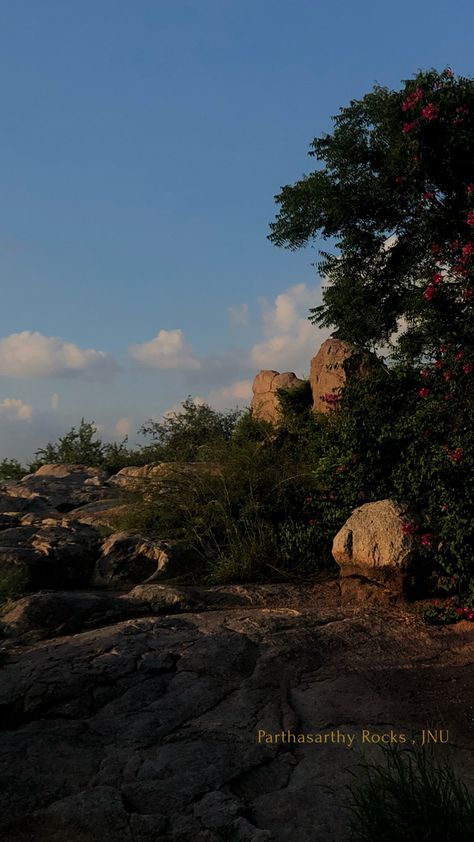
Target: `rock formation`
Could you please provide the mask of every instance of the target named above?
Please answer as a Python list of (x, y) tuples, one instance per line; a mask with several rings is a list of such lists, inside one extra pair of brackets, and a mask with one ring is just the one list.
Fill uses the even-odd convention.
[(411, 573), (415, 554), (413, 537), (404, 527), (406, 520), (403, 508), (390, 499), (372, 502), (356, 508), (334, 539), (332, 551), (335, 560), (341, 568), (341, 574), (359, 573), (372, 578), (391, 578)]
[(358, 375), (367, 376), (372, 365), (369, 355), (364, 355), (354, 346), (348, 342), (334, 338), (330, 338), (323, 343), (315, 357), (311, 360), (310, 379), (313, 397), (313, 411), (327, 413), (336, 405), (339, 399), (340, 391), (346, 382), (348, 363), (353, 358)]
[(256, 376), (253, 383), (252, 413), (254, 418), (274, 424), (278, 423), (280, 416), (280, 404), (277, 392), (280, 389), (293, 389), (303, 385), (305, 381), (300, 379), (292, 372), (286, 372), (282, 373), (272, 370), (261, 370)]

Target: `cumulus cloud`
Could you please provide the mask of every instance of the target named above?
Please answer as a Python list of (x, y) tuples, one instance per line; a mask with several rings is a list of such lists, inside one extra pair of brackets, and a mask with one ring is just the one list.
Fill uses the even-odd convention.
[(33, 410), (31, 405), (24, 402), (20, 399), (14, 398), (5, 398), (0, 403), (0, 417), (9, 419), (10, 420), (18, 420), (31, 421)]
[(146, 368), (155, 369), (167, 369), (187, 371), (199, 370), (202, 366), (201, 362), (195, 355), (192, 348), (187, 342), (181, 329), (167, 330), (162, 329), (154, 338), (144, 343), (131, 346), (130, 353), (135, 362)]
[(238, 306), (228, 307), (228, 313), (231, 325), (234, 328), (242, 328), (247, 326), (248, 322), (249, 311), (248, 304), (244, 303)]
[(129, 435), (131, 430), (132, 422), (131, 418), (124, 417), (117, 420), (113, 431), (116, 436), (123, 438)]
[(118, 369), (117, 363), (105, 352), (92, 349), (84, 349), (59, 337), (51, 337), (45, 336), (38, 332), (23, 331), (0, 339), (0, 375), (24, 377), (33, 376), (75, 376), (83, 374), (95, 375), (101, 377)]
[(265, 339), (252, 347), (249, 354), (249, 362), (255, 367), (294, 371), (298, 374), (307, 373), (311, 357), (315, 354), (321, 343), (329, 336), (330, 332), (316, 327), (308, 321), (308, 310), (321, 303), (322, 291), (320, 286), (310, 287), (305, 284), (299, 284), (289, 288), (275, 298), (274, 303), (262, 300), (263, 324)]
[(210, 405), (217, 409), (224, 409), (238, 405), (245, 405), (249, 404), (252, 396), (252, 380), (240, 380), (234, 382), (229, 385), (219, 389), (213, 390), (209, 393), (208, 400)]

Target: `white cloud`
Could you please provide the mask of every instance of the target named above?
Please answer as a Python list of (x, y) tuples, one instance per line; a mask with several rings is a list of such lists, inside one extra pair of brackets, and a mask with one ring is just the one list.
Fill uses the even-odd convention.
[(25, 377), (32, 376), (74, 376), (86, 373), (101, 376), (119, 369), (117, 363), (105, 352), (92, 349), (83, 349), (74, 344), (58, 337), (51, 337), (45, 336), (38, 332), (23, 331), (0, 339), (0, 375)]
[(240, 380), (234, 382), (227, 386), (219, 389), (213, 390), (209, 393), (208, 400), (210, 405), (217, 409), (224, 409), (238, 405), (246, 405), (250, 403), (252, 396), (252, 380)]
[(60, 398), (58, 393), (54, 393), (51, 397), (51, 408), (56, 411), (59, 407)]
[(322, 342), (330, 335), (330, 331), (317, 328), (308, 321), (308, 310), (321, 303), (322, 291), (320, 286), (309, 287), (305, 284), (299, 284), (289, 288), (277, 296), (272, 305), (266, 300), (262, 300), (264, 334), (267, 338), (252, 347), (249, 354), (249, 361), (254, 367), (294, 371), (298, 374), (308, 373), (311, 358), (314, 356)]
[(289, 288), (275, 298), (274, 303), (270, 305), (266, 298), (262, 300), (264, 330), (266, 335), (272, 336), (279, 333), (285, 333), (293, 329), (301, 317), (307, 316), (309, 308), (320, 302), (320, 287), (311, 288), (302, 283)]
[(234, 328), (242, 328), (247, 326), (248, 322), (249, 312), (249, 308), (247, 303), (243, 303), (243, 304), (231, 307), (228, 308), (228, 313), (231, 325)]
[(132, 423), (132, 419), (126, 417), (118, 419), (114, 427), (114, 434), (119, 437), (123, 438), (129, 435), (131, 430)]
[(23, 402), (21, 399), (11, 398), (5, 398), (0, 404), (0, 415), (2, 418), (6, 418), (10, 420), (22, 420), (31, 421), (32, 417), (32, 406)]
[(154, 369), (170, 369), (188, 371), (201, 369), (203, 363), (195, 356), (191, 347), (186, 341), (182, 329), (166, 330), (162, 329), (153, 339), (147, 342), (131, 346), (130, 353), (133, 359), (143, 367)]

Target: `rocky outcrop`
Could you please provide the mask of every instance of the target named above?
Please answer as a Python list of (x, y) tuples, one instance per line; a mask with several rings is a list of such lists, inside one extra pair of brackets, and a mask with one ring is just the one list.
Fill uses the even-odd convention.
[(161, 579), (171, 579), (184, 576), (191, 577), (194, 572), (202, 567), (202, 560), (192, 548), (186, 543), (153, 540), (127, 532), (113, 533), (104, 543), (96, 565), (94, 581), (96, 585), (119, 588), (130, 586), (147, 581), (155, 581)]
[(281, 412), (278, 394), (278, 390), (283, 389), (290, 390), (304, 385), (305, 381), (301, 380), (292, 372), (286, 372), (282, 373), (272, 370), (261, 370), (254, 379), (252, 389), (253, 393), (252, 406), (252, 414), (255, 419), (266, 421), (273, 424), (278, 424)]
[[(6, 642), (0, 676), (0, 835), (3, 842), (177, 842), (214, 842), (225, 837), (248, 841), (346, 842), (350, 820), (346, 787), (360, 771), (361, 759), (381, 761), (380, 737), (384, 734), (419, 734), (422, 728), (447, 726), (456, 771), (471, 782), (474, 730), (465, 712), (474, 704), (474, 643), (468, 623), (441, 629), (426, 626), (407, 606), (363, 604), (344, 598), (338, 582), (315, 585), (255, 587), (257, 595), (265, 594), (265, 607), (252, 603), (250, 590), (247, 605), (169, 616), (136, 617), (109, 626), (26, 646)], [(325, 743), (299, 744), (299, 734), (327, 735)]]
[(25, 525), (0, 532), (0, 572), (4, 575), (15, 574), (21, 581), (25, 590), (39, 590), (43, 588), (66, 588), (84, 587), (90, 582), (100, 547), (100, 538), (96, 531), (84, 525), (59, 526), (53, 520), (53, 524), (39, 527)]
[(315, 357), (311, 360), (310, 379), (313, 397), (313, 411), (327, 413), (337, 405), (341, 390), (346, 381), (350, 366), (358, 376), (368, 376), (374, 364), (368, 354), (363, 354), (354, 346), (348, 342), (334, 338), (330, 338), (323, 343)]
[(42, 591), (22, 597), (9, 606), (7, 611), (0, 616), (0, 630), (3, 636), (30, 642), (50, 638), (56, 636), (75, 634), (85, 630), (108, 625), (133, 617), (142, 616), (150, 612), (149, 604), (140, 600), (136, 594), (133, 599), (112, 594), (70, 591)]
[(388, 499), (365, 504), (354, 510), (349, 518), (334, 539), (332, 553), (343, 574), (359, 573), (369, 577), (388, 578), (414, 573), (415, 551), (413, 536), (404, 528), (406, 520), (404, 509), (392, 500)]
[(102, 469), (73, 464), (52, 464), (43, 466), (34, 473), (26, 476), (18, 482), (8, 482), (3, 488), (3, 493), (14, 499), (21, 499), (29, 501), (28, 511), (33, 511), (32, 506), (38, 498), (50, 507), (65, 512), (82, 505), (109, 497), (112, 493), (110, 488), (106, 485), (107, 475)]
[(158, 462), (139, 466), (129, 466), (122, 469), (108, 480), (110, 486), (129, 491), (141, 490), (151, 483), (155, 489), (162, 482), (179, 481), (183, 479), (187, 480), (210, 475), (218, 475), (221, 471), (221, 467), (218, 463), (210, 462)]

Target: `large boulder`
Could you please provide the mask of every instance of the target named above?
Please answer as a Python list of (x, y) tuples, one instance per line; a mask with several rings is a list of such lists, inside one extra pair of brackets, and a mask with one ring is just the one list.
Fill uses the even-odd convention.
[(405, 528), (406, 518), (405, 509), (392, 500), (388, 499), (370, 503), (356, 508), (334, 539), (332, 553), (335, 560), (340, 567), (343, 575), (361, 574), (370, 578), (386, 580), (394, 579), (403, 581), (404, 577), (413, 574), (416, 559), (415, 544), (412, 534)]
[(292, 372), (286, 372), (282, 373), (272, 370), (261, 370), (254, 379), (252, 389), (253, 393), (252, 404), (252, 414), (255, 419), (266, 421), (273, 424), (278, 424), (281, 414), (281, 409), (278, 394), (278, 390), (283, 389), (290, 390), (304, 385), (304, 381), (300, 379)]
[(104, 592), (43, 591), (27, 595), (15, 601), (1, 617), (0, 628), (5, 637), (22, 638), (23, 643), (52, 637), (72, 634), (150, 613), (150, 607), (147, 602), (142, 602), (136, 594), (133, 599)]
[(3, 530), (0, 534), (0, 576), (8, 578), (13, 575), (18, 577), (26, 590), (38, 590), (46, 588), (69, 588), (82, 587), (89, 584), (100, 549), (100, 537), (95, 530), (85, 525), (77, 524), (73, 526), (58, 526), (53, 521), (51, 526), (25, 526)]
[(193, 549), (185, 543), (154, 540), (124, 531), (112, 534), (103, 544), (95, 569), (94, 582), (97, 586), (120, 588), (128, 587), (148, 581), (158, 581), (163, 579), (192, 578), (202, 564), (201, 559)]
[(111, 498), (105, 500), (89, 503), (83, 506), (78, 507), (63, 515), (63, 519), (64, 523), (72, 523), (77, 522), (97, 527), (103, 527), (114, 532), (117, 527), (117, 522), (129, 511), (129, 507), (118, 499)]
[(66, 512), (85, 504), (106, 498), (111, 496), (113, 492), (106, 484), (108, 474), (101, 469), (78, 464), (51, 464), (42, 466), (34, 473), (26, 476), (18, 482), (9, 482), (3, 487), (3, 492), (10, 497), (24, 499), (29, 501), (29, 505), (39, 497), (49, 506), (61, 511)]
[(361, 377), (366, 377), (372, 369), (375, 361), (369, 354), (363, 353), (349, 342), (331, 337), (323, 343), (315, 357), (311, 361), (310, 380), (313, 397), (313, 411), (325, 413), (329, 412), (338, 402), (341, 390), (345, 383), (350, 370)]

